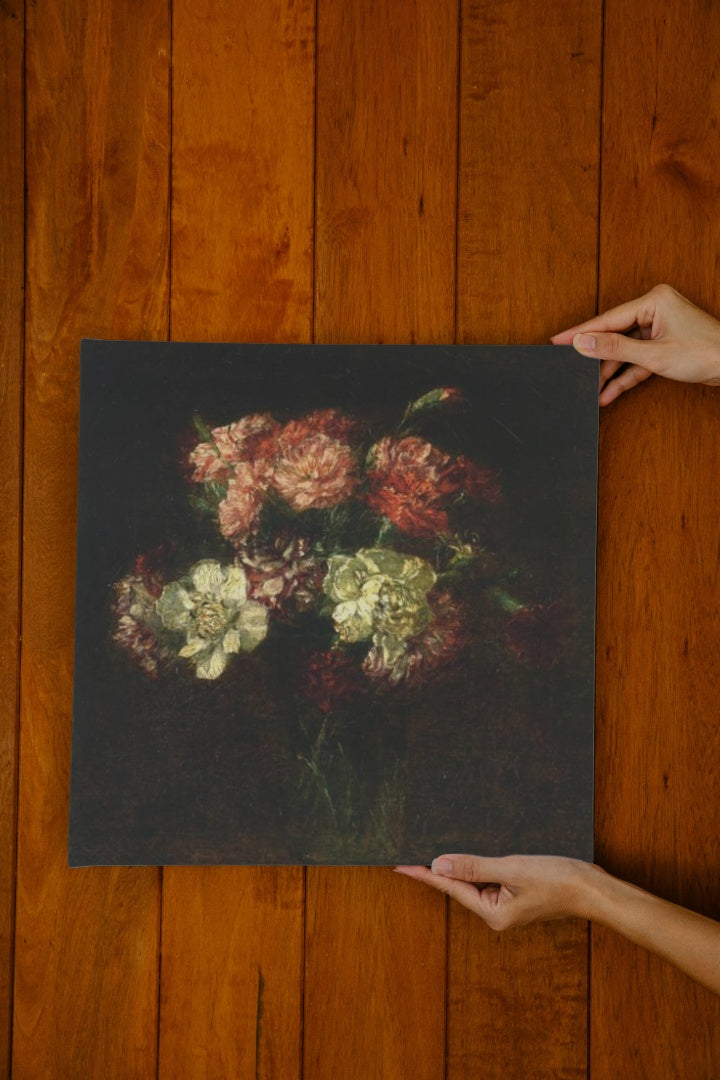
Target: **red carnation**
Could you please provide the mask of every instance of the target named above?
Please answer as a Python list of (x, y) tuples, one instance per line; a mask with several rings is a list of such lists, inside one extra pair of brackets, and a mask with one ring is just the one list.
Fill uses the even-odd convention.
[(112, 636), (114, 641), (127, 651), (139, 668), (153, 679), (157, 678), (161, 666), (173, 656), (158, 636), (162, 625), (155, 608), (158, 587), (162, 591), (162, 574), (158, 569), (148, 570), (156, 553), (139, 556), (136, 563), (136, 573), (128, 575), (113, 585), (114, 598), (112, 605), (112, 611), (116, 621)]
[(165, 562), (167, 555), (166, 548), (162, 545), (143, 554), (138, 555), (135, 561), (135, 573), (141, 580), (145, 588), (151, 596), (158, 598), (162, 592), (165, 582)]
[(296, 445), (282, 446), (276, 461), (271, 484), (294, 510), (321, 509), (331, 507), (348, 499), (357, 483), (355, 455), (348, 445), (321, 433), (313, 432)]
[(470, 459), (462, 455), (457, 458), (457, 465), (461, 478), (461, 485), (463, 489), (471, 498), (482, 500), (491, 504), (497, 504), (501, 498), (501, 488), (495, 471), (488, 468), (482, 468)]
[(428, 537), (447, 532), (450, 526), (444, 505), (461, 488), (462, 474), (454, 460), (423, 439), (412, 436), (399, 439), (384, 437), (371, 449), (368, 473), (370, 484), (367, 500), (370, 505), (411, 536)]
[(559, 600), (548, 605), (538, 604), (520, 609), (511, 614), (505, 626), (506, 645), (518, 660), (544, 670), (548, 670), (554, 666), (561, 652), (562, 639), (569, 629), (569, 618), (566, 610)]
[(410, 536), (430, 537), (450, 531), (446, 506), (462, 491), (474, 499), (480, 498), (492, 503), (500, 498), (500, 489), (495, 472), (482, 468), (465, 456), (453, 458), (419, 437), (410, 436), (399, 439), (385, 437), (371, 448), (368, 469), (370, 488), (367, 497), (368, 503)]
[(263, 604), (282, 617), (309, 610), (320, 592), (324, 575), (324, 564), (313, 555), (309, 541), (301, 537), (276, 536), (271, 544), (261, 545), (250, 543), (241, 548), (236, 559), (237, 564), (242, 566), (247, 576), (249, 598)]
[(311, 434), (321, 434), (344, 443), (350, 441), (360, 433), (360, 425), (358, 421), (346, 416), (336, 409), (314, 410), (301, 419), (288, 422), (283, 428), (279, 440), (281, 447), (285, 448), (298, 445)]
[(321, 712), (328, 714), (363, 691), (363, 682), (361, 674), (357, 666), (348, 655), (341, 650), (337, 649), (324, 652), (314, 652), (309, 655), (299, 688), (300, 696), (318, 708)]

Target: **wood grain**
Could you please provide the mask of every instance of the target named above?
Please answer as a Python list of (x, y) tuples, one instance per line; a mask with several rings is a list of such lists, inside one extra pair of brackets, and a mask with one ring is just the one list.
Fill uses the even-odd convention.
[[(552, 333), (595, 310), (601, 62), (601, 4), (485, 3), (467, 0), (463, 9), (461, 49), (458, 262), (458, 340), (465, 342), (545, 342)], [(451, 905), (448, 1007), (448, 1078), (484, 1076), (580, 1077), (587, 1071), (587, 928), (578, 921), (534, 927), (500, 937), (462, 909)]]
[(3, 643), (0, 660), (0, 817), (3, 826), (0, 832), (0, 1072), (9, 1071), (16, 853), (17, 747), (20, 636), (21, 491), (24, 297), (24, 5), (21, 0), (0, 10), (0, 114), (4, 119), (0, 154), (0, 460), (4, 463), (0, 475), (0, 633)]
[(585, 1077), (587, 1070), (587, 933), (585, 924), (568, 921), (517, 929), (501, 935), (490, 930), (475, 917), (451, 907), (448, 1003), (448, 1076), (469, 1079), (482, 1076), (569, 1078)]
[[(1, 374), (0, 473), (0, 630), (16, 640), (22, 353), (25, 338), (23, 641), (12, 1076), (17, 1080), (164, 1077), (329, 1077), (578, 1077), (586, 1074), (587, 934), (581, 924), (560, 923), (497, 935), (457, 908), (437, 895), (384, 869), (309, 869), (306, 901), (301, 869), (175, 868), (166, 871), (162, 899), (154, 869), (67, 870), (66, 848), (72, 661), (78, 351), (82, 335), (165, 338), (169, 319), (175, 339), (311, 341), (330, 341), (453, 341), (484, 342), (540, 341), (596, 309), (601, 0), (542, 3), (410, 0), (318, 1), (317, 62), (314, 0), (174, 1), (172, 295), (169, 299), (169, 0), (40, 0), (27, 6), (26, 312), (23, 328), (23, 0), (8, 0), (0, 12), (0, 113), (8, 119), (0, 152)], [(712, 916), (720, 917), (717, 609), (720, 526), (717, 509), (718, 392), (651, 381), (602, 413), (598, 589), (597, 858), (607, 869)], [(720, 14), (702, 0), (650, 0), (641, 7), (605, 0), (600, 308), (666, 280), (720, 316), (717, 294), (720, 167)], [(600, 927), (591, 929), (591, 1077), (720, 1076), (720, 1002), (669, 967)], [(17, 650), (0, 651), (0, 1075), (8, 1060), (13, 923)], [(161, 913), (163, 917), (160, 1010), (158, 984)]]
[[(318, 9), (315, 300), (315, 339), (324, 342), (452, 342), (454, 310), (457, 45), (458, 13), (455, 4), (435, 4), (428, 0), (340, 5), (321, 0)], [(308, 868), (304, 1047), (305, 1075), (320, 1078), (385, 1076), (444, 1077), (445, 955), (445, 902), (383, 868)]]
[(457, 327), (458, 341), (496, 343), (547, 342), (549, 336), (593, 312), (596, 295), (596, 277), (602, 18), (600, 1), (555, 3), (506, 1), (492, 6), (481, 0), (464, 0), (461, 48)]
[(160, 1038), (160, 1077), (291, 1077), (300, 1075), (302, 999), (302, 869), (206, 867), (208, 868), (166, 868), (163, 893), (162, 1002)]
[[(597, 858), (610, 870), (672, 900), (720, 918), (720, 854), (717, 844), (720, 796), (718, 616), (720, 528), (717, 492), (720, 397), (712, 391), (651, 380), (607, 410), (602, 419), (598, 598)], [(606, 4), (600, 309), (666, 280), (719, 316), (717, 289), (720, 177), (720, 137), (716, 120), (720, 106), (720, 12), (704, 3), (654, 2), (632, 9), (611, 0)], [(720, 1000), (661, 962), (603, 929), (592, 929), (591, 1063), (594, 1080), (621, 1075), (707, 1077), (720, 1075)]]
[(275, 0), (238, 6), (233, 0), (179, 1), (173, 8), (173, 124), (172, 333), (175, 340), (310, 341), (312, 321), (314, 89), (315, 9), (312, 0)]
[(445, 1001), (446, 905), (443, 897), (382, 867), (308, 868), (304, 1018), (304, 1076), (319, 1080), (340, 1077), (355, 1080), (377, 1077), (435, 1080), (444, 1076), (445, 1044)]
[[(315, 4), (283, 0), (240, 7), (231, 0), (180, 1), (173, 6), (173, 99), (172, 336), (179, 340), (310, 341), (312, 322), (312, 281)], [(163, 892), (163, 953), (160, 1038), (160, 1077), (298, 1077), (301, 1065), (302, 979), (304, 878), (302, 868), (237, 868), (165, 869)]]
[(41, 0), (27, 11), (27, 265), (23, 614), (18, 863), (13, 1078), (155, 1077), (158, 940), (158, 875), (154, 869), (67, 869), (67, 822), (72, 688), (78, 355), (81, 336), (158, 337), (167, 327), (168, 54), (169, 42), (166, 0), (150, 0), (140, 8), (123, 0), (97, 5), (70, 0)]
[[(647, 383), (609, 409), (602, 426), (603, 477), (600, 498), (598, 658), (597, 791), (597, 860), (615, 874), (717, 919), (720, 915), (720, 857), (716, 846), (720, 791), (717, 737), (719, 670), (717, 652), (720, 530), (716, 478), (720, 462), (717, 447), (720, 401), (710, 390), (657, 383)], [(592, 928), (592, 1077), (614, 1077), (632, 1069), (636, 1075), (715, 1076), (720, 1069), (720, 1001), (684, 976), (610, 932)], [(632, 1015), (620, 1005), (632, 999)]]
[(373, 1), (343, 5), (320, 0), (318, 11), (317, 142), (315, 292), (315, 340), (321, 342), (399, 342), (446, 343), (453, 340), (454, 317), (457, 126), (457, 53), (458, 9), (455, 1), (438, 5), (423, 0)]

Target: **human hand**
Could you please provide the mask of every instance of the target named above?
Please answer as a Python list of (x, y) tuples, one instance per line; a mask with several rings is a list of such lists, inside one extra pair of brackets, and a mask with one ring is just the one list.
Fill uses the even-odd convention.
[(512, 856), (500, 858), (484, 858), (465, 855), (444, 855), (435, 860), (430, 868), (419, 866), (397, 866), (397, 871), (424, 882), (454, 898), (485, 921), (492, 929), (498, 931), (535, 922), (574, 916), (595, 921), (623, 935), (630, 941), (656, 953), (714, 992), (720, 995), (720, 923), (655, 896), (606, 872), (596, 865), (568, 858), (547, 856)]
[(663, 284), (655, 287), (643, 296), (621, 305), (552, 337), (553, 344), (573, 344), (579, 353), (600, 359), (600, 405), (607, 405), (625, 391), (655, 374), (680, 381), (720, 386), (720, 322), (694, 305), (670, 286)]
[(589, 904), (592, 883), (597, 876), (605, 874), (599, 867), (570, 858), (547, 856), (510, 856), (499, 858), (487, 858), (464, 855), (444, 855), (434, 860), (431, 868), (420, 866), (397, 866), (397, 871), (423, 882), (452, 897), (483, 919), (492, 929), (497, 931), (534, 922), (564, 918), (569, 916), (590, 917)]

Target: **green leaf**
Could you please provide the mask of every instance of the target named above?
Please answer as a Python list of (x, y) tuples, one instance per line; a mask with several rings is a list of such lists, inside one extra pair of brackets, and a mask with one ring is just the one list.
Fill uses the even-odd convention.
[[(214, 441), (211, 430), (207, 426), (199, 415), (200, 414), (193, 414), (193, 423), (198, 434), (203, 441), (209, 442), (214, 445)], [(219, 451), (217, 451), (218, 455), (219, 457)]]
[(431, 408), (434, 408), (447, 402), (458, 402), (462, 400), (462, 394), (455, 387), (436, 387), (426, 393), (408, 405), (403, 415), (401, 422), (401, 426), (405, 424), (409, 417), (415, 413)]
[(191, 494), (188, 498), (191, 507), (195, 510), (202, 514), (214, 517), (217, 513), (218, 502), (209, 500), (204, 494)]

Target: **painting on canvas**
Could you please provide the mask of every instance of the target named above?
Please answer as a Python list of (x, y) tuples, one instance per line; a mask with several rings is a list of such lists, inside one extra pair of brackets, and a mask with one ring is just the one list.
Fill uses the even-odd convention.
[(569, 349), (414, 346), (245, 346), (88, 341), (82, 353), (76, 648), (70, 843), (70, 864), (427, 862), (443, 849), (499, 854), (517, 851), (592, 856), (592, 785), (597, 389), (596, 368)]

